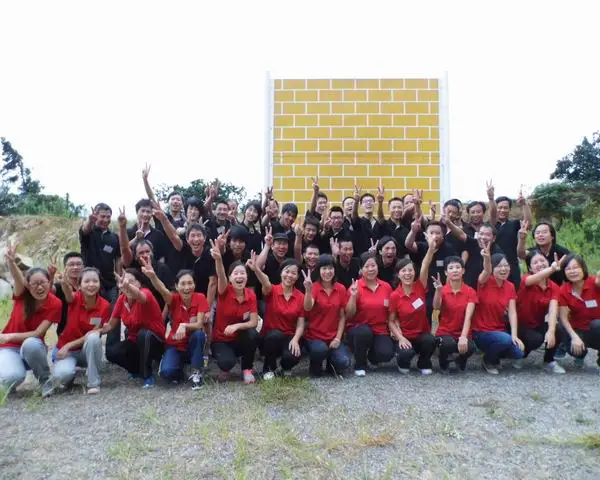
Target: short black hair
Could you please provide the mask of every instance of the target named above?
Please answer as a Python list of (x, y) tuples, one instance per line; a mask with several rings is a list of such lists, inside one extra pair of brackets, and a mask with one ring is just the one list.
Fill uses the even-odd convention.
[(174, 191), (170, 193), (167, 198), (168, 202), (173, 196), (179, 196), (182, 201), (183, 201), (183, 195), (181, 193)]
[(450, 199), (444, 203), (443, 208), (445, 208), (448, 206), (452, 206), (458, 209), (459, 211), (459, 213), (462, 209), (462, 204), (459, 200), (455, 199)]
[(556, 244), (556, 230), (554, 226), (548, 221), (539, 221), (535, 226), (532, 231), (532, 236), (535, 240), (535, 232), (539, 226), (545, 225), (548, 226), (552, 239), (552, 245)]
[(229, 204), (228, 206), (227, 200), (223, 199), (220, 199), (215, 202), (215, 207), (217, 207), (222, 204), (223, 205), (227, 206), (228, 210), (229, 208)]
[(298, 273), (300, 273), (301, 267), (300, 263), (294, 259), (292, 258), (288, 258), (282, 262), (279, 268), (279, 274), (281, 274), (286, 267), (291, 266), (296, 266), (298, 270)]
[[(570, 253), (565, 259), (563, 263), (565, 270), (569, 263), (573, 260), (577, 262), (583, 270), (584, 276), (584, 280), (588, 278), (589, 274), (588, 268), (586, 263), (583, 258), (579, 255), (574, 253)], [(565, 282), (570, 282), (565, 274)]]
[(227, 274), (228, 278), (237, 267), (241, 266), (245, 268), (246, 268), (246, 273), (248, 273), (245, 264), (240, 260), (236, 260), (229, 266)]
[(198, 197), (194, 196), (187, 198), (185, 202), (185, 208), (186, 212), (189, 207), (197, 208), (199, 210), (199, 214), (200, 218), (205, 216), (205, 211), (204, 204)]
[(387, 243), (392, 242), (393, 242), (396, 247), (397, 250), (398, 248), (398, 243), (394, 237), (387, 235), (379, 239), (379, 240), (376, 245), (376, 251), (379, 252)]
[(249, 209), (247, 208), (253, 207), (257, 212), (259, 219), (262, 215), (262, 207), (260, 202), (256, 200), (255, 200), (248, 202), (244, 208), (244, 213)]
[(485, 213), (487, 209), (487, 208), (484, 202), (480, 201), (473, 201), (467, 204), (467, 212), (469, 212), (473, 207), (478, 205), (481, 206), (483, 213)]
[(366, 251), (361, 254), (359, 258), (360, 262), (360, 268), (362, 269), (367, 262), (368, 260), (373, 259), (377, 262), (377, 257), (375, 252)]
[(496, 268), (502, 261), (502, 260), (506, 260), (510, 268), (510, 263), (504, 253), (496, 253), (491, 256), (491, 258), (492, 268)]
[(198, 223), (193, 223), (187, 227), (185, 234), (185, 238), (187, 239), (192, 231), (199, 231), (203, 234), (206, 239), (207, 237), (207, 233), (206, 228), (202, 225)]
[(323, 198), (328, 201), (328, 198), (326, 194), (321, 191), (319, 191), (318, 195), (317, 193), (317, 198)]
[(444, 270), (448, 270), (447, 269), (450, 264), (458, 263), (463, 269), (465, 266), (464, 262), (461, 257), (454, 255), (453, 255), (446, 257), (444, 260)]
[(447, 231), (447, 229), (446, 225), (445, 225), (439, 221), (430, 221), (427, 225), (425, 230), (432, 226), (436, 226), (440, 227), (441, 230), (443, 235), (445, 236)]
[(287, 203), (283, 205), (282, 210), (281, 209), (282, 214), (285, 213), (289, 212), (291, 214), (295, 217), (298, 215), (298, 208), (296, 204), (294, 203)]
[(131, 267), (126, 269), (124, 273), (127, 273), (133, 275), (136, 281), (137, 281), (141, 284), (144, 285), (146, 281), (146, 277), (136, 268), (131, 268)]
[(135, 204), (135, 208), (136, 214), (141, 208), (146, 207), (152, 209), (152, 203), (150, 199), (144, 198), (145, 199), (141, 199)]
[(363, 199), (369, 197), (373, 199), (373, 201), (375, 201), (375, 197), (370, 193), (366, 192), (367, 193), (362, 194), (360, 198), (360, 202), (362, 203)]
[(194, 281), (195, 284), (194, 273), (192, 270), (186, 269), (181, 269), (177, 274), (175, 278), (175, 283), (177, 284), (183, 276), (190, 275)]
[(134, 254), (134, 257), (137, 252), (138, 247), (145, 245), (149, 246), (153, 254), (154, 252), (154, 247), (153, 243), (149, 240), (145, 238), (139, 240), (135, 239), (132, 241), (130, 245), (132, 250)]
[(332, 206), (329, 211), (330, 214), (334, 212), (337, 212), (342, 214), (343, 216), (344, 214), (343, 210), (340, 206), (336, 205), (334, 206)]
[(354, 200), (354, 197), (352, 196), (346, 196), (342, 201), (342, 205), (345, 205), (343, 204), (347, 201), (346, 200), (350, 199)]
[(528, 271), (531, 272), (531, 262), (534, 257), (538, 255), (540, 255), (545, 258), (546, 258), (544, 254), (539, 249), (535, 248), (532, 249), (527, 251), (525, 260), (526, 266)]
[(500, 196), (495, 199), (496, 204), (497, 204), (504, 201), (508, 202), (509, 206), (509, 208), (512, 208), (512, 201), (509, 197), (505, 196)]
[(108, 204), (101, 202), (95, 205), (94, 210), (104, 210), (109, 211), (112, 215), (112, 210), (110, 206)]
[(304, 227), (308, 226), (306, 225), (311, 225), (317, 228), (317, 232), (320, 228), (320, 223), (314, 216), (310, 215), (309, 215), (307, 216), (306, 216), (303, 223)]
[(393, 197), (388, 200), (388, 206), (390, 206), (393, 201), (398, 201), (402, 203), (402, 204), (404, 203), (404, 199), (406, 196), (406, 195), (402, 197)]
[(72, 258), (79, 258), (83, 260), (83, 258), (80, 252), (73, 251), (69, 251), (71, 252), (66, 253), (63, 258), (63, 265), (66, 265), (67, 261)]
[(309, 248), (316, 249), (319, 251), (320, 251), (320, 247), (316, 244), (314, 243), (310, 243), (312, 244), (307, 245), (305, 249), (305, 253)]

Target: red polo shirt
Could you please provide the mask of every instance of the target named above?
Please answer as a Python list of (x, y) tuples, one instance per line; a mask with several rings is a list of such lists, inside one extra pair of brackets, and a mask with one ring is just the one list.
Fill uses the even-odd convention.
[(330, 294), (327, 293), (321, 283), (317, 281), (312, 288), (312, 294), (314, 301), (313, 309), (307, 313), (308, 321), (307, 329), (304, 334), (305, 338), (311, 340), (321, 340), (329, 343), (336, 337), (339, 324), (340, 312), (346, 305), (346, 290), (344, 286), (337, 282), (333, 284), (333, 288)]
[(478, 285), (478, 305), (473, 316), (472, 330), (480, 332), (501, 331), (505, 331), (506, 327), (505, 316), (507, 313), (510, 300), (518, 298), (513, 284), (508, 281), (504, 281), (499, 287), (495, 279), (492, 274), (485, 285)]
[(147, 298), (145, 303), (135, 301), (131, 304), (123, 293), (120, 295), (115, 305), (112, 315), (113, 318), (119, 318), (127, 328), (129, 341), (135, 342), (139, 331), (142, 329), (147, 329), (155, 333), (160, 339), (164, 339), (165, 335), (165, 326), (162, 317), (162, 313), (158, 303), (150, 291), (150, 290), (141, 287), (140, 292)]
[(273, 285), (270, 293), (266, 297), (266, 309), (265, 328), (262, 329), (265, 333), (270, 330), (279, 330), (288, 336), (293, 336), (295, 332), (298, 318), (306, 316), (303, 308), (304, 296), (300, 291), (294, 288), (291, 297), (287, 301), (284, 295), (283, 286), (281, 285)]
[(566, 282), (560, 287), (559, 306), (569, 307), (570, 315), (569, 320), (573, 328), (587, 331), (590, 327), (590, 321), (600, 319), (600, 288), (595, 285), (596, 277), (590, 275), (585, 281), (580, 297), (573, 295), (573, 287), (571, 283)]
[[(454, 294), (450, 283), (446, 283), (442, 288), (440, 293), (442, 301), (439, 318), (439, 324), (436, 332), (436, 336), (451, 336), (456, 339), (460, 337), (464, 325), (466, 309), (469, 303), (478, 304), (478, 298), (474, 289), (462, 282), (460, 290)], [(470, 330), (467, 335), (470, 336)]]
[(190, 332), (186, 332), (186, 335), (180, 341), (173, 338), (181, 323), (191, 323), (191, 319), (198, 316), (199, 313), (206, 313), (211, 310), (203, 293), (192, 293), (191, 302), (189, 309), (185, 306), (182, 298), (179, 293), (175, 292), (172, 295), (172, 300), (169, 306), (169, 310), (171, 317), (171, 328), (165, 343), (170, 346), (176, 347), (180, 351), (187, 351)]
[(58, 339), (57, 348), (61, 348), (68, 343), (79, 339), (84, 336), (89, 332), (104, 325), (110, 319), (110, 303), (99, 295), (96, 296), (96, 303), (90, 308), (86, 307), (85, 299), (81, 291), (73, 293), (73, 300), (69, 305), (68, 309), (66, 326)]
[(230, 325), (249, 321), (251, 313), (257, 313), (257, 301), (255, 292), (249, 288), (244, 288), (244, 296), (241, 302), (236, 298), (236, 293), (234, 287), (229, 283), (224, 293), (219, 295), (217, 301), (216, 320), (212, 336), (213, 341), (224, 342), (230, 342), (237, 339), (239, 332), (235, 332), (234, 336), (228, 336), (224, 334), (224, 330)]
[[(388, 322), (390, 298), (392, 291), (392, 287), (386, 282), (379, 279), (376, 280), (377, 284), (375, 291), (371, 290), (367, 285), (365, 281), (361, 277), (357, 282), (356, 314), (351, 319), (347, 319), (346, 326), (346, 330), (354, 326), (364, 324), (368, 324), (376, 335), (389, 335)], [(348, 289), (348, 300), (350, 297), (350, 293)]]
[[(61, 318), (62, 306), (62, 302), (50, 292), (46, 299), (38, 310), (34, 312), (30, 319), (26, 320), (24, 312), (24, 294), (17, 297), (13, 295), (13, 308), (8, 322), (2, 331), (3, 334), (20, 333), (24, 333), (34, 331), (39, 327), (42, 322), (46, 320), (52, 323), (59, 323)], [(0, 344), (0, 347), (13, 348), (19, 348), (23, 342), (17, 341), (13, 342)], [(40, 339), (44, 341), (43, 335)]]
[(400, 284), (391, 295), (390, 302), (390, 312), (395, 312), (404, 337), (410, 339), (414, 339), (421, 334), (430, 332), (430, 327), (426, 313), (426, 289), (418, 279), (413, 284), (411, 293), (407, 295)]
[(525, 274), (522, 278), (517, 300), (517, 309), (519, 324), (527, 328), (535, 329), (544, 324), (549, 308), (550, 301), (554, 300), (558, 301), (560, 294), (560, 289), (557, 284), (548, 279), (546, 288), (543, 288), (538, 284), (527, 287), (525, 283), (529, 274)]

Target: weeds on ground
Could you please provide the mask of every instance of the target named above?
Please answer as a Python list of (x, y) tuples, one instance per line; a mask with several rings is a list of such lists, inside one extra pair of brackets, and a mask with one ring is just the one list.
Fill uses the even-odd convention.
[(591, 425), (595, 423), (595, 420), (584, 417), (580, 412), (575, 418), (575, 422), (578, 424), (583, 425)]
[(314, 384), (310, 382), (308, 378), (302, 377), (297, 377), (285, 378), (286, 377), (268, 381), (262, 381), (257, 384), (260, 395), (261, 402), (265, 405), (274, 405), (285, 406), (286, 408), (305, 407), (316, 400), (317, 393)]
[(12, 386), (8, 386), (0, 385), (0, 407), (3, 407), (6, 403), (11, 390)]
[(544, 438), (518, 437), (514, 439), (517, 443), (528, 444), (533, 444), (578, 447), (600, 451), (600, 434), (594, 434), (585, 434), (570, 439), (554, 438), (556, 437)]

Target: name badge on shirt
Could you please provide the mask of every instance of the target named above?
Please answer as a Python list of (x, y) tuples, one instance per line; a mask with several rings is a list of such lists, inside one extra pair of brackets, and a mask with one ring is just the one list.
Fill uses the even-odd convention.
[(89, 319), (89, 324), (94, 326), (96, 327), (100, 326), (101, 322), (101, 318), (99, 317), (93, 317)]
[(439, 267), (443, 267), (444, 265), (444, 260), (437, 260), (436, 262), (436, 266)]
[(383, 303), (384, 307), (388, 307), (389, 305), (389, 299), (385, 299)]
[(113, 251), (113, 247), (110, 245), (104, 245), (103, 250), (105, 252), (111, 254)]
[(250, 316), (250, 312), (245, 312), (243, 315), (243, 320), (246, 321), (248, 320)]
[(416, 310), (420, 308), (420, 307), (424, 305), (424, 303), (421, 298), (417, 298), (412, 304), (413, 308)]
[(476, 232), (474, 234), (474, 239), (475, 239), (477, 240), (479, 236), (479, 234), (480, 233)]
[(597, 302), (594, 298), (593, 300), (589, 300), (585, 301), (585, 306), (588, 308), (597, 308), (598, 306)]

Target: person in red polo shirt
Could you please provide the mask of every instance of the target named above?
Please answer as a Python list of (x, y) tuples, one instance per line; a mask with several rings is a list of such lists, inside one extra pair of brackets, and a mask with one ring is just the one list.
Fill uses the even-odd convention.
[(79, 290), (74, 292), (68, 278), (63, 276), (61, 284), (65, 299), (69, 305), (66, 325), (59, 337), (53, 355), (55, 361), (52, 378), (55, 385), (69, 385), (75, 378), (77, 366), (87, 368), (87, 394), (98, 394), (101, 381), (99, 371), (102, 360), (102, 344), (100, 338), (100, 332), (103, 325), (110, 319), (110, 303), (99, 295), (101, 284), (99, 271), (93, 267), (87, 267), (82, 270), (79, 285)]
[(463, 260), (457, 256), (449, 256), (444, 261), (447, 281), (445, 285), (441, 283), (439, 275), (434, 279), (435, 294), (433, 300), (433, 308), (440, 311), (438, 325), (436, 332), (436, 340), (439, 347), (439, 364), (442, 372), (447, 372), (449, 368), (449, 356), (458, 354), (456, 362), (461, 371), (465, 371), (468, 359), (476, 349), (470, 334), (471, 322), (478, 300), (475, 290), (463, 282), (465, 269)]
[(394, 354), (393, 342), (388, 329), (388, 310), (392, 288), (388, 283), (378, 278), (378, 268), (376, 252), (365, 252), (360, 256), (362, 278), (352, 283), (348, 290), (348, 298), (345, 310), (346, 316), (346, 324), (347, 342), (355, 357), (355, 376), (364, 377), (366, 373), (367, 355), (373, 365), (390, 361)]
[(152, 364), (154, 360), (159, 361), (163, 352), (165, 333), (165, 327), (159, 305), (149, 289), (141, 288), (143, 276), (137, 269), (128, 268), (122, 277), (118, 277), (118, 284), (121, 294), (116, 303), (110, 320), (102, 327), (102, 334), (107, 333), (116, 326), (119, 320), (127, 327), (127, 336), (125, 340), (107, 346), (106, 351), (107, 360), (124, 368), (135, 378), (140, 375), (144, 380), (143, 388), (152, 388), (155, 384), (155, 379), (152, 372)]
[(203, 384), (203, 378), (204, 360), (203, 355), (206, 338), (204, 328), (210, 308), (204, 294), (195, 292), (194, 272), (190, 270), (182, 270), (177, 274), (175, 282), (177, 292), (171, 292), (161, 280), (155, 272), (151, 261), (140, 258), (142, 266), (142, 273), (149, 278), (154, 288), (159, 292), (168, 308), (170, 316), (170, 331), (165, 341), (166, 347), (161, 360), (159, 375), (165, 379), (174, 383), (181, 381), (184, 377), (183, 367), (188, 362), (191, 366), (191, 374), (188, 379), (191, 384), (192, 390), (199, 390)]
[(293, 259), (288, 259), (282, 262), (280, 268), (281, 284), (272, 286), (268, 276), (256, 265), (257, 258), (253, 251), (249, 265), (253, 270), (262, 286), (262, 291), (266, 302), (264, 323), (263, 328), (264, 336), (263, 340), (265, 357), (263, 379), (272, 380), (275, 376), (277, 358), (281, 357), (281, 373), (285, 376), (290, 376), (292, 368), (299, 362), (301, 354), (300, 342), (305, 327), (304, 295), (294, 287), (300, 273), (300, 267), (297, 261)]
[[(517, 360), (523, 357), (524, 345), (518, 337), (518, 325), (516, 305), (517, 296), (514, 285), (508, 280), (511, 266), (503, 254), (490, 255), (490, 243), (481, 252), (484, 262), (484, 269), (478, 278), (478, 304), (473, 319), (473, 338), (478, 348), (484, 352), (483, 367), (489, 373), (495, 375), (499, 374), (498, 368), (501, 358), (510, 358)], [(506, 332), (506, 317), (508, 317), (510, 328), (510, 333)]]
[[(560, 293), (560, 287), (550, 279), (555, 273), (561, 270), (560, 261), (555, 255), (555, 260), (550, 266), (544, 254), (540, 250), (534, 249), (528, 252), (525, 259), (528, 271), (522, 278), (517, 300), (518, 325), (518, 334), (524, 345), (524, 357), (528, 356), (530, 352), (540, 347), (543, 343), (545, 347), (544, 360), (544, 369), (552, 373), (564, 374), (565, 370), (553, 359), (559, 342), (557, 328), (558, 300)], [(517, 360), (514, 364), (518, 369), (522, 360)]]
[(566, 332), (564, 336), (566, 349), (575, 359), (577, 366), (583, 367), (583, 361), (590, 347), (599, 351), (597, 363), (600, 367), (600, 272), (595, 276), (589, 276), (587, 265), (579, 255), (569, 254), (564, 261), (565, 283), (560, 287), (559, 306), (559, 314), (562, 327)]
[(405, 374), (409, 373), (411, 361), (415, 355), (419, 355), (417, 365), (423, 375), (429, 375), (433, 373), (432, 369), (431, 358), (436, 346), (436, 340), (430, 332), (431, 328), (427, 317), (426, 298), (429, 267), (437, 250), (436, 241), (433, 236), (428, 236), (428, 249), (422, 262), (419, 279), (416, 274), (412, 261), (406, 258), (399, 261), (396, 267), (395, 276), (399, 282), (397, 288), (390, 296), (389, 321), (389, 328), (393, 337), (397, 340), (397, 363), (399, 372)]
[(216, 317), (211, 346), (212, 353), (222, 374), (219, 379), (225, 380), (236, 364), (238, 355), (242, 357), (241, 365), (244, 384), (251, 384), (255, 382), (253, 371), (254, 357), (258, 341), (258, 333), (256, 329), (258, 322), (258, 315), (256, 294), (253, 289), (247, 287), (248, 275), (245, 264), (238, 260), (230, 264), (228, 275), (226, 275), (221, 252), (212, 242), (211, 254), (215, 262), (217, 278), (217, 300)]
[(342, 343), (342, 339), (345, 327), (345, 318), (346, 290), (343, 285), (337, 282), (335, 276), (335, 261), (332, 255), (320, 255), (314, 274), (319, 279), (313, 284), (311, 276), (303, 271), (305, 292), (304, 301), (304, 309), (307, 313), (307, 326), (304, 334), (305, 344), (310, 356), (310, 375), (320, 377), (323, 372), (322, 368), (324, 359), (328, 361), (328, 367), (332, 368), (334, 372), (343, 373), (350, 365), (350, 353), (347, 346)]
[(62, 302), (50, 292), (51, 287), (50, 276), (46, 270), (39, 268), (29, 269), (24, 276), (16, 262), (16, 247), (9, 243), (6, 248), (5, 259), (13, 278), (14, 285), (13, 308), (8, 322), (0, 334), (0, 385), (12, 390), (25, 380), (27, 368), (31, 370), (42, 386), (42, 393), (44, 397), (50, 395), (54, 389), (50, 378), (50, 371), (47, 359), (47, 350), (43, 340), (49, 327), (54, 323), (58, 324), (61, 318)]

